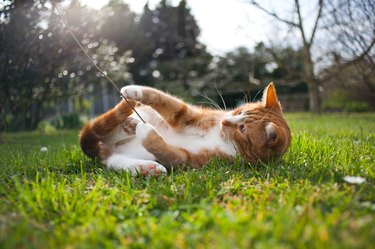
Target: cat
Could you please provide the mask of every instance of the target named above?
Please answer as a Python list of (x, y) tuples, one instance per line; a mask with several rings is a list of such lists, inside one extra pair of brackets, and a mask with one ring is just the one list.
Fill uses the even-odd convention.
[[(282, 109), (277, 97), (274, 85), (270, 83), (265, 89), (261, 101), (256, 103), (246, 103), (236, 109), (228, 111), (204, 108), (188, 104), (179, 99), (161, 91), (150, 87), (131, 85), (122, 88), (121, 92), (128, 101), (123, 100), (112, 109), (98, 117), (84, 126), (80, 135), (80, 144), (84, 153), (91, 158), (97, 158), (109, 168), (128, 171), (132, 175), (157, 175), (164, 174), (173, 167), (192, 168), (199, 168), (205, 165), (214, 157), (232, 160), (239, 154), (248, 162), (253, 163), (258, 161), (267, 162), (272, 158), (277, 158), (282, 156), (290, 145), (291, 139), (291, 133), (286, 121), (283, 116)], [(144, 124), (130, 106), (135, 109), (145, 121)]]

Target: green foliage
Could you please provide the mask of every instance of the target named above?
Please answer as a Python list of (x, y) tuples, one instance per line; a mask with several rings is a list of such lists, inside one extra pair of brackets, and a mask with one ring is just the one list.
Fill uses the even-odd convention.
[[(62, 20), (66, 21), (76, 34), (78, 39), (98, 63), (100, 67), (107, 71), (111, 70), (111, 76), (114, 80), (129, 81), (129, 75), (127, 71), (128, 60), (130, 55), (125, 53), (116, 53), (118, 49), (114, 46), (113, 41), (106, 40), (96, 32), (103, 19), (99, 17), (97, 12), (80, 6), (77, 1), (73, 1), (64, 9), (61, 16), (57, 15), (54, 7), (57, 1), (6, 1), (2, 7), (6, 10), (6, 18), (0, 20), (0, 61), (0, 122), (4, 121), (5, 130), (24, 130), (35, 129), (39, 121), (48, 116), (51, 112), (66, 111), (63, 105), (68, 102), (72, 103), (79, 96), (93, 94), (101, 89), (101, 83), (103, 79), (93, 67), (68, 32), (68, 27), (64, 26)], [(4, 115), (11, 115), (11, 121), (17, 121), (17, 126), (13, 129), (13, 124), (6, 121)]]
[(65, 114), (55, 116), (41, 121), (38, 125), (37, 131), (38, 130), (41, 132), (50, 133), (55, 131), (58, 129), (78, 129), (82, 127), (83, 125), (83, 121), (79, 113), (63, 113)]
[(80, 115), (77, 113), (69, 113), (67, 114), (63, 114), (61, 118), (62, 118), (63, 124), (61, 127), (57, 127), (57, 128), (66, 129), (75, 129), (79, 128), (83, 125), (80, 119)]
[[(178, 6), (172, 6), (168, 1), (162, 1), (153, 11), (146, 5), (142, 14), (137, 16), (124, 1), (112, 0), (100, 11), (87, 8), (81, 5), (79, 1), (48, 0), (44, 1), (5, 1), (0, 8), (0, 129), (10, 131), (35, 129), (41, 120), (53, 113), (60, 112), (85, 111), (77, 105), (76, 99), (101, 97), (102, 90), (108, 86), (106, 81), (87, 58), (70, 35), (69, 29), (73, 30), (79, 40), (93, 59), (116, 83), (127, 84), (135, 82), (147, 85), (170, 80), (183, 81), (185, 90), (189, 87), (187, 80), (195, 80), (205, 74), (212, 57), (206, 52), (205, 46), (198, 41), (199, 28), (185, 1), (181, 1)], [(61, 15), (56, 14), (55, 5), (62, 2), (67, 3), (58, 5), (61, 10)], [(68, 110), (67, 104), (74, 108)]]
[(56, 126), (52, 125), (50, 122), (46, 121), (42, 121), (38, 123), (37, 130), (42, 134), (50, 134), (56, 132)]
[(173, 89), (174, 85), (170, 86), (170, 82), (177, 82), (184, 87), (185, 91), (189, 89), (191, 83), (198, 80), (208, 72), (208, 66), (211, 61), (211, 55), (206, 51), (206, 47), (198, 41), (198, 37), (200, 30), (196, 21), (187, 5), (186, 1), (182, 0), (177, 6), (173, 6), (167, 1), (161, 1), (153, 11), (146, 3), (144, 10), (140, 18), (139, 26), (140, 30), (144, 33), (148, 42), (150, 51), (150, 60), (146, 67), (143, 68), (144, 77), (148, 76), (149, 83), (156, 84), (165, 89)]
[(356, 112), (367, 112), (372, 111), (372, 108), (370, 107), (368, 102), (358, 100), (353, 97), (349, 92), (341, 90), (335, 90), (337, 91), (332, 91), (328, 96), (323, 104), (323, 107), (325, 111), (335, 111)]
[[(245, 47), (240, 47), (232, 51), (227, 53), (222, 57), (215, 57), (210, 66), (211, 69), (205, 77), (205, 81), (212, 83), (203, 84), (200, 90), (210, 96), (217, 95), (218, 89), (224, 93), (240, 94), (259, 91), (266, 84), (272, 81), (276, 82), (284, 87), (289, 88), (299, 85), (306, 85), (303, 73), (302, 53), (301, 50), (288, 47), (267, 47), (262, 41), (255, 46), (254, 51), (251, 51)], [(229, 99), (228, 103), (233, 103), (233, 99)]]
[[(118, 172), (102, 168), (97, 162), (88, 160), (78, 148), (77, 131), (62, 131), (42, 136), (38, 133), (4, 134), (4, 143), (0, 145), (0, 207), (0, 248), (214, 248), (371, 248), (375, 241), (375, 222), (373, 213), (375, 209), (375, 172), (374, 165), (375, 157), (374, 114), (329, 115), (317, 116), (306, 114), (288, 114), (286, 117), (290, 123), (293, 134), (292, 145), (282, 161), (256, 165), (245, 164), (239, 159), (232, 164), (215, 159), (201, 170), (175, 171), (166, 176), (155, 178), (131, 177), (125, 172)], [(351, 185), (342, 180), (347, 175), (364, 177), (367, 181), (360, 185)], [(46, 145), (47, 151), (39, 150)]]

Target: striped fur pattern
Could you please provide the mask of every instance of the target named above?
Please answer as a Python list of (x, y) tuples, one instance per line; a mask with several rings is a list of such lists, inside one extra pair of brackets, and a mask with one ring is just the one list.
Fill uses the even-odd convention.
[(81, 132), (80, 141), (82, 149), (87, 156), (100, 159), (102, 163), (110, 168), (127, 170), (133, 175), (158, 175), (163, 174), (173, 167), (199, 168), (205, 165), (214, 157), (224, 158), (232, 161), (238, 153), (251, 163), (259, 161), (266, 162), (275, 157), (280, 157), (284, 154), (291, 142), (291, 136), (289, 128), (283, 116), (273, 83), (270, 83), (264, 92), (262, 101), (255, 103), (247, 103), (233, 110), (225, 111), (204, 108), (187, 104), (181, 100), (168, 94), (153, 88), (135, 85), (127, 86), (121, 89), (122, 94), (128, 99), (130, 103), (144, 119), (146, 123), (141, 122), (127, 103), (123, 100), (116, 107), (85, 125)]

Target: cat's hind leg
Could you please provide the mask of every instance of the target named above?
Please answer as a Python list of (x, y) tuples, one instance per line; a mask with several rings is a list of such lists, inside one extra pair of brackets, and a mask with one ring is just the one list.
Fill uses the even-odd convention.
[(123, 123), (119, 125), (109, 134), (105, 137), (102, 138), (102, 141), (109, 145), (114, 144), (122, 140), (124, 141), (125, 140), (134, 136), (135, 134), (135, 129), (137, 125), (140, 121), (134, 118), (130, 117), (129, 117), (125, 119)]
[(129, 172), (133, 176), (139, 175), (146, 176), (154, 176), (166, 174), (167, 172), (166, 168), (162, 165), (154, 161), (150, 160), (135, 159), (124, 155), (117, 154), (113, 154), (106, 160), (106, 164), (109, 168), (117, 170), (124, 170)]
[[(123, 100), (112, 109), (96, 118), (90, 122), (85, 125), (81, 131), (80, 136), (80, 143), (81, 147), (85, 154), (91, 158), (97, 157), (103, 160), (107, 153), (103, 153), (101, 146), (101, 143), (106, 139), (112, 143), (116, 142), (117, 137), (112, 134), (122, 130), (119, 126), (127, 120), (132, 120), (128, 117), (133, 113), (133, 109), (130, 107), (135, 107), (138, 103), (135, 101), (131, 101), (131, 100), (127, 103)], [(135, 124), (131, 126), (127, 124), (126, 129), (128, 130), (123, 129), (127, 134), (131, 133), (129, 128), (133, 127), (134, 131)]]

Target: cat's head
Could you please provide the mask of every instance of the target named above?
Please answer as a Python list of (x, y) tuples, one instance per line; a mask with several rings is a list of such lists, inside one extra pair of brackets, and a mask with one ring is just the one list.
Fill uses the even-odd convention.
[(262, 101), (255, 103), (247, 103), (228, 113), (222, 120), (222, 131), (235, 145), (238, 152), (250, 162), (255, 162), (259, 160), (267, 163), (270, 159), (280, 157), (285, 153), (291, 142), (291, 133), (286, 121), (283, 116), (282, 109), (277, 97), (273, 83), (270, 83), (264, 90)]

